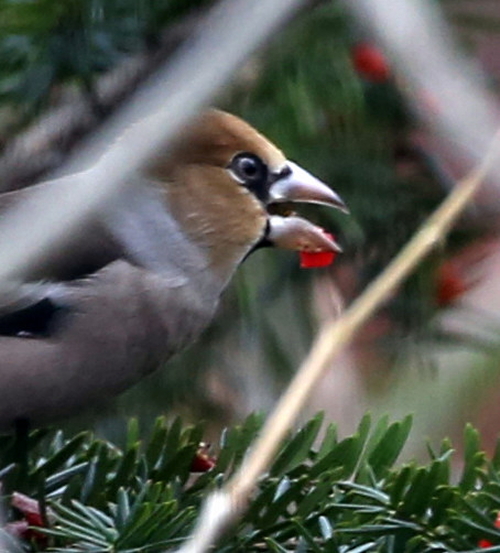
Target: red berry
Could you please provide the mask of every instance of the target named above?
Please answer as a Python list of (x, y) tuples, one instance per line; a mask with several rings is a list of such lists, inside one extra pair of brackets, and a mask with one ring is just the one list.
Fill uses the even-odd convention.
[(25, 514), (25, 518), (31, 527), (32, 526), (36, 526), (43, 527), (44, 525), (41, 514), (40, 513), (30, 512), (26, 512)]
[(14, 492), (11, 499), (11, 505), (24, 515), (24, 519), (8, 524), (7, 529), (9, 532), (17, 537), (22, 538), (28, 541), (33, 541), (43, 548), (47, 545), (47, 536), (31, 526), (45, 527), (40, 510), (40, 506), (38, 501), (30, 497), (20, 493)]
[(458, 300), (469, 288), (464, 281), (455, 266), (448, 262), (441, 265), (438, 271), (436, 289), (436, 302), (439, 307), (445, 307), (449, 306)]
[(315, 268), (328, 266), (332, 264), (335, 258), (336, 254), (335, 252), (300, 252), (300, 268)]
[(372, 82), (385, 82), (389, 77), (391, 72), (385, 56), (378, 48), (369, 43), (359, 43), (352, 48), (351, 53), (351, 57), (353, 65), (359, 75)]
[[(323, 267), (331, 265), (337, 256), (337, 252), (314, 252), (300, 251), (300, 268), (314, 268)], [(333, 235), (325, 231), (324, 234), (333, 239), (335, 239)]]
[(190, 467), (190, 472), (206, 472), (212, 469), (216, 464), (216, 459), (208, 454), (209, 450), (209, 446), (204, 443), (202, 443), (192, 459)]
[[(478, 543), (478, 548), (488, 548), (493, 546), (492, 542), (486, 539), (480, 539)], [(496, 519), (494, 523), (495, 528), (500, 528), (500, 513), (498, 513)]]

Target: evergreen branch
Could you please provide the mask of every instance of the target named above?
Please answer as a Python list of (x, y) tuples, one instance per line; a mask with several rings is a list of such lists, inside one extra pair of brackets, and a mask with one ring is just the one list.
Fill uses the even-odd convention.
[[(320, 443), (312, 447), (322, 423), (324, 415), (318, 414), (286, 439), (266, 477), (259, 481), (255, 499), (235, 530), (215, 549), (221, 553), (229, 551), (335, 551), (410, 550), (419, 553), (434, 551), (471, 551), (484, 539), (499, 547), (500, 533), (494, 522), (500, 505), (499, 454), (490, 461), (481, 449), (478, 431), (469, 426), (465, 429), (463, 467), (460, 478), (451, 477), (453, 448), (446, 439), (437, 452), (430, 451), (431, 463), (394, 465), (407, 441), (412, 417), (391, 424), (387, 416), (373, 423), (368, 415), (364, 416), (353, 436), (337, 441), (334, 425), (330, 426)], [(185, 473), (192, 465), (194, 449), (199, 443), (202, 426), (189, 427), (179, 435), (180, 421), (169, 424), (162, 418), (158, 420), (152, 435), (146, 442), (136, 442), (136, 435), (131, 424), (125, 450), (87, 434), (84, 441), (77, 444), (72, 457), (62, 460), (54, 446), (72, 444), (60, 431), (39, 442), (34, 432), (28, 438), (22, 460), (26, 469), (3, 479), (2, 499), (9, 520), (1, 536), (11, 552), (18, 551), (13, 540), (17, 535), (27, 551), (49, 550), (70, 553), (85, 551), (113, 551), (119, 553), (159, 552), (179, 545), (191, 532), (202, 496), (230, 478), (231, 471), (239, 466), (252, 438), (259, 434), (259, 419), (252, 414), (244, 422), (225, 433), (218, 460), (210, 470), (185, 478)], [(105, 471), (105, 483), (94, 477), (91, 487), (100, 491), (83, 495), (81, 475), (70, 474), (67, 470), (84, 462), (88, 467), (84, 480), (90, 482), (90, 476)], [(3, 442), (0, 453), (0, 473), (12, 458), (16, 444)], [(47, 462), (47, 477), (41, 483), (34, 478), (41, 454)], [(122, 468), (131, 451), (137, 451), (137, 464), (125, 475)], [(55, 476), (62, 485), (55, 491), (47, 482)], [(90, 466), (99, 450), (100, 469)], [(118, 491), (114, 481), (119, 473), (121, 482)], [(46, 501), (48, 517), (41, 517)], [(180, 461), (172, 466), (171, 457)], [(21, 488), (32, 496), (19, 493)]]

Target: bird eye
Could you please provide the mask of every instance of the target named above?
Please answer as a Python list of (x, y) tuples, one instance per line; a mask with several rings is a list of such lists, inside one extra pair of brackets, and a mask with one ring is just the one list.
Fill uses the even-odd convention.
[(268, 172), (267, 166), (259, 157), (254, 154), (248, 153), (240, 153), (234, 156), (229, 166), (230, 170), (233, 174), (241, 183), (250, 188), (257, 186), (263, 186), (267, 182)]

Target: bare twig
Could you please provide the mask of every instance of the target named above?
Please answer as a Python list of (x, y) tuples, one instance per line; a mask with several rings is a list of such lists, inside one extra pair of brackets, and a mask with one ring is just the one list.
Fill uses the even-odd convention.
[(442, 241), (456, 219), (471, 200), (496, 159), (500, 144), (496, 136), (493, 144), (479, 167), (458, 183), (454, 190), (436, 211), (431, 216), (387, 268), (352, 305), (338, 321), (329, 323), (324, 326), (299, 371), (280, 400), (263, 428), (261, 436), (257, 439), (248, 457), (224, 489), (212, 495), (207, 501), (192, 539), (181, 549), (179, 553), (200, 553), (206, 550), (222, 531), (236, 519), (244, 509), (259, 478), (269, 466), (278, 448), (318, 381), (329, 368), (335, 356), (341, 351), (356, 332), (433, 248)]

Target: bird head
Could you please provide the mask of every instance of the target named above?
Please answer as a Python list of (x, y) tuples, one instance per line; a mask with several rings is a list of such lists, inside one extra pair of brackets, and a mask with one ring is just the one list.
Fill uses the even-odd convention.
[(237, 117), (218, 110), (209, 110), (197, 118), (179, 137), (169, 157), (154, 159), (147, 172), (155, 181), (163, 183), (169, 210), (189, 238), (208, 254), (210, 268), (229, 277), (236, 266), (252, 251), (263, 245), (271, 245), (293, 250), (315, 252), (340, 251), (339, 246), (318, 227), (280, 207), (291, 202), (319, 203), (347, 211), (345, 204), (333, 190), (287, 158), (277, 147), (252, 127)]

